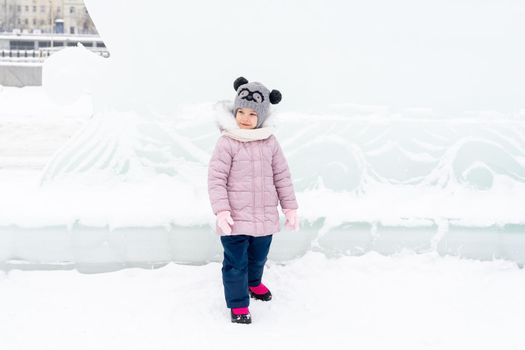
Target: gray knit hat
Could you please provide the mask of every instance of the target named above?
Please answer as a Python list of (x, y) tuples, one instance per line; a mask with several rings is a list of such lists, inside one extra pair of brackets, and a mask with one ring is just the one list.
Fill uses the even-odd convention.
[(234, 113), (234, 118), (239, 108), (251, 108), (255, 110), (258, 118), (256, 128), (260, 128), (262, 126), (268, 115), (270, 102), (272, 104), (276, 104), (280, 102), (282, 97), (280, 92), (276, 90), (269, 91), (265, 86), (258, 82), (253, 82), (249, 83), (248, 80), (243, 77), (239, 77), (234, 82), (234, 88), (237, 92), (234, 104), (233, 115)]

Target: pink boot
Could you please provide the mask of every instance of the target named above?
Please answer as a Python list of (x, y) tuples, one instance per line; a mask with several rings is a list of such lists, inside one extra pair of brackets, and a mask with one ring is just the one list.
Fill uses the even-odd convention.
[(231, 311), (231, 322), (233, 323), (250, 324), (251, 322), (251, 315), (247, 306), (243, 308), (232, 308)]
[(249, 286), (249, 288), (250, 296), (255, 299), (264, 301), (268, 301), (272, 299), (272, 294), (264, 284), (261, 283), (257, 286), (253, 287)]

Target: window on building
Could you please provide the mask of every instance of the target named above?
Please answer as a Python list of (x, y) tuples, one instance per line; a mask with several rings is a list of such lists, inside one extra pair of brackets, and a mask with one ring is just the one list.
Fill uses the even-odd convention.
[(45, 24), (45, 20), (41, 19), (40, 22), (40, 26), (44, 26)]
[(17, 5), (17, 12), (21, 12), (21, 5)]
[(33, 41), (25, 41), (14, 40), (10, 41), (10, 49), (13, 50), (33, 50), (35, 45)]
[(37, 19), (35, 18), (33, 18), (33, 25), (36, 25), (37, 23)]
[(46, 11), (46, 6), (45, 5), (41, 5), (40, 7), (40, 11), (41, 13), (45, 13)]
[(74, 14), (75, 12), (75, 7), (73, 6), (71, 6), (69, 10), (69, 11), (70, 14)]
[(25, 7), (25, 11), (28, 12), (29, 12), (29, 7), (27, 4)]
[(27, 25), (29, 24), (29, 22), (27, 18), (25, 19), (24, 20), (24, 24)]
[(75, 28), (76, 27), (72, 26), (70, 28), (70, 34), (75, 34)]
[(33, 6), (33, 12), (37, 12), (37, 6)]
[(19, 18), (17, 18), (17, 24), (21, 24), (21, 19)]

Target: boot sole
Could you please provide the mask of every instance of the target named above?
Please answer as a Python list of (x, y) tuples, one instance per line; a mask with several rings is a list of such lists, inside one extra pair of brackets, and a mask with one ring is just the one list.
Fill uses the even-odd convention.
[(253, 293), (250, 289), (249, 293), (251, 298), (258, 300), (264, 301), (268, 301), (272, 300), (272, 295), (269, 291), (268, 293), (263, 295), (260, 295)]
[(251, 324), (251, 320), (232, 320), (231, 322), (233, 323), (240, 324)]
[(231, 314), (231, 321), (232, 323), (245, 324), (251, 324), (251, 314), (248, 314), (248, 317), (242, 317), (236, 318), (234, 314), (232, 312)]

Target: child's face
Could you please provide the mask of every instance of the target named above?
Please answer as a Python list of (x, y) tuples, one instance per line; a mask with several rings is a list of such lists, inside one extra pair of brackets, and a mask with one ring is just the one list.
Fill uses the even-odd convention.
[(250, 108), (239, 108), (236, 113), (235, 118), (238, 125), (241, 129), (254, 129), (257, 124), (257, 114), (255, 110)]

